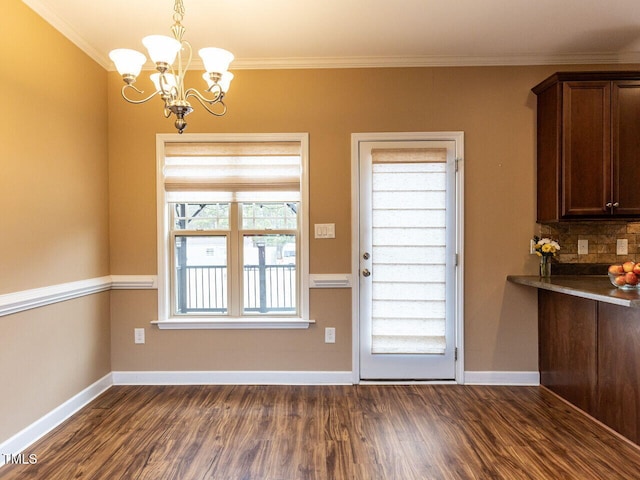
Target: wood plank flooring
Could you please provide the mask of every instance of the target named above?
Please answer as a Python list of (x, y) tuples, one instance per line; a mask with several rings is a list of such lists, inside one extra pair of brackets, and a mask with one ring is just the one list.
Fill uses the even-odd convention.
[(407, 480), (472, 479), (574, 479), (579, 480), (640, 479), (640, 451), (540, 387), (490, 387), (449, 385), (361, 386), (115, 386), (27, 450), (24, 455), (36, 454), (37, 464), (10, 464), (0, 468), (1, 480), (137, 479), (215, 480), (379, 479)]

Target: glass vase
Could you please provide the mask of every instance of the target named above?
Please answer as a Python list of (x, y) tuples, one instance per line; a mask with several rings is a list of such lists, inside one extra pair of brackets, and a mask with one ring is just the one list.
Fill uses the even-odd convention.
[(551, 275), (551, 258), (548, 256), (542, 256), (540, 260), (540, 277), (543, 278), (549, 278)]

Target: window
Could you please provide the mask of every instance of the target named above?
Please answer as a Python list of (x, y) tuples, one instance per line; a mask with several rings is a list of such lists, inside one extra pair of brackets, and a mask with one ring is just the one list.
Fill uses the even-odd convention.
[(303, 328), (308, 326), (308, 263), (306, 197), (307, 134), (262, 135), (158, 135), (158, 185), (159, 319), (156, 323), (162, 328), (231, 328), (264, 327)]

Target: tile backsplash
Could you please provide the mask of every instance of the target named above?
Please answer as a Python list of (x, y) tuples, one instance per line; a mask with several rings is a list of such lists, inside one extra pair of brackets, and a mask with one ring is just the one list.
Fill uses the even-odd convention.
[[(596, 263), (603, 264), (618, 263), (630, 259), (640, 261), (640, 222), (621, 222), (594, 221), (590, 222), (571, 222), (540, 225), (540, 236), (549, 237), (559, 242), (561, 249), (556, 259), (560, 263), (585, 263), (592, 264)], [(628, 255), (616, 255), (617, 239), (628, 239)], [(588, 254), (578, 255), (578, 240), (588, 240)]]

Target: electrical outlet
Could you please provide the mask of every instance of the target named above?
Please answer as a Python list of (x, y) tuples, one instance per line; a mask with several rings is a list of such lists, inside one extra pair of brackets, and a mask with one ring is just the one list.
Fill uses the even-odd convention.
[(134, 343), (137, 344), (144, 344), (145, 342), (145, 329), (143, 328), (135, 328), (134, 331)]
[(327, 327), (326, 329), (325, 327), (325, 343), (335, 343), (336, 339), (336, 332), (335, 328), (331, 327)]
[(579, 239), (578, 242), (578, 255), (584, 255), (588, 254), (588, 240), (586, 239)]
[(533, 239), (531, 239), (530, 242), (530, 254), (534, 254), (536, 253), (535, 248), (535, 243)]
[(628, 240), (626, 239), (617, 239), (616, 248), (616, 254), (619, 255), (627, 255), (628, 253)]

